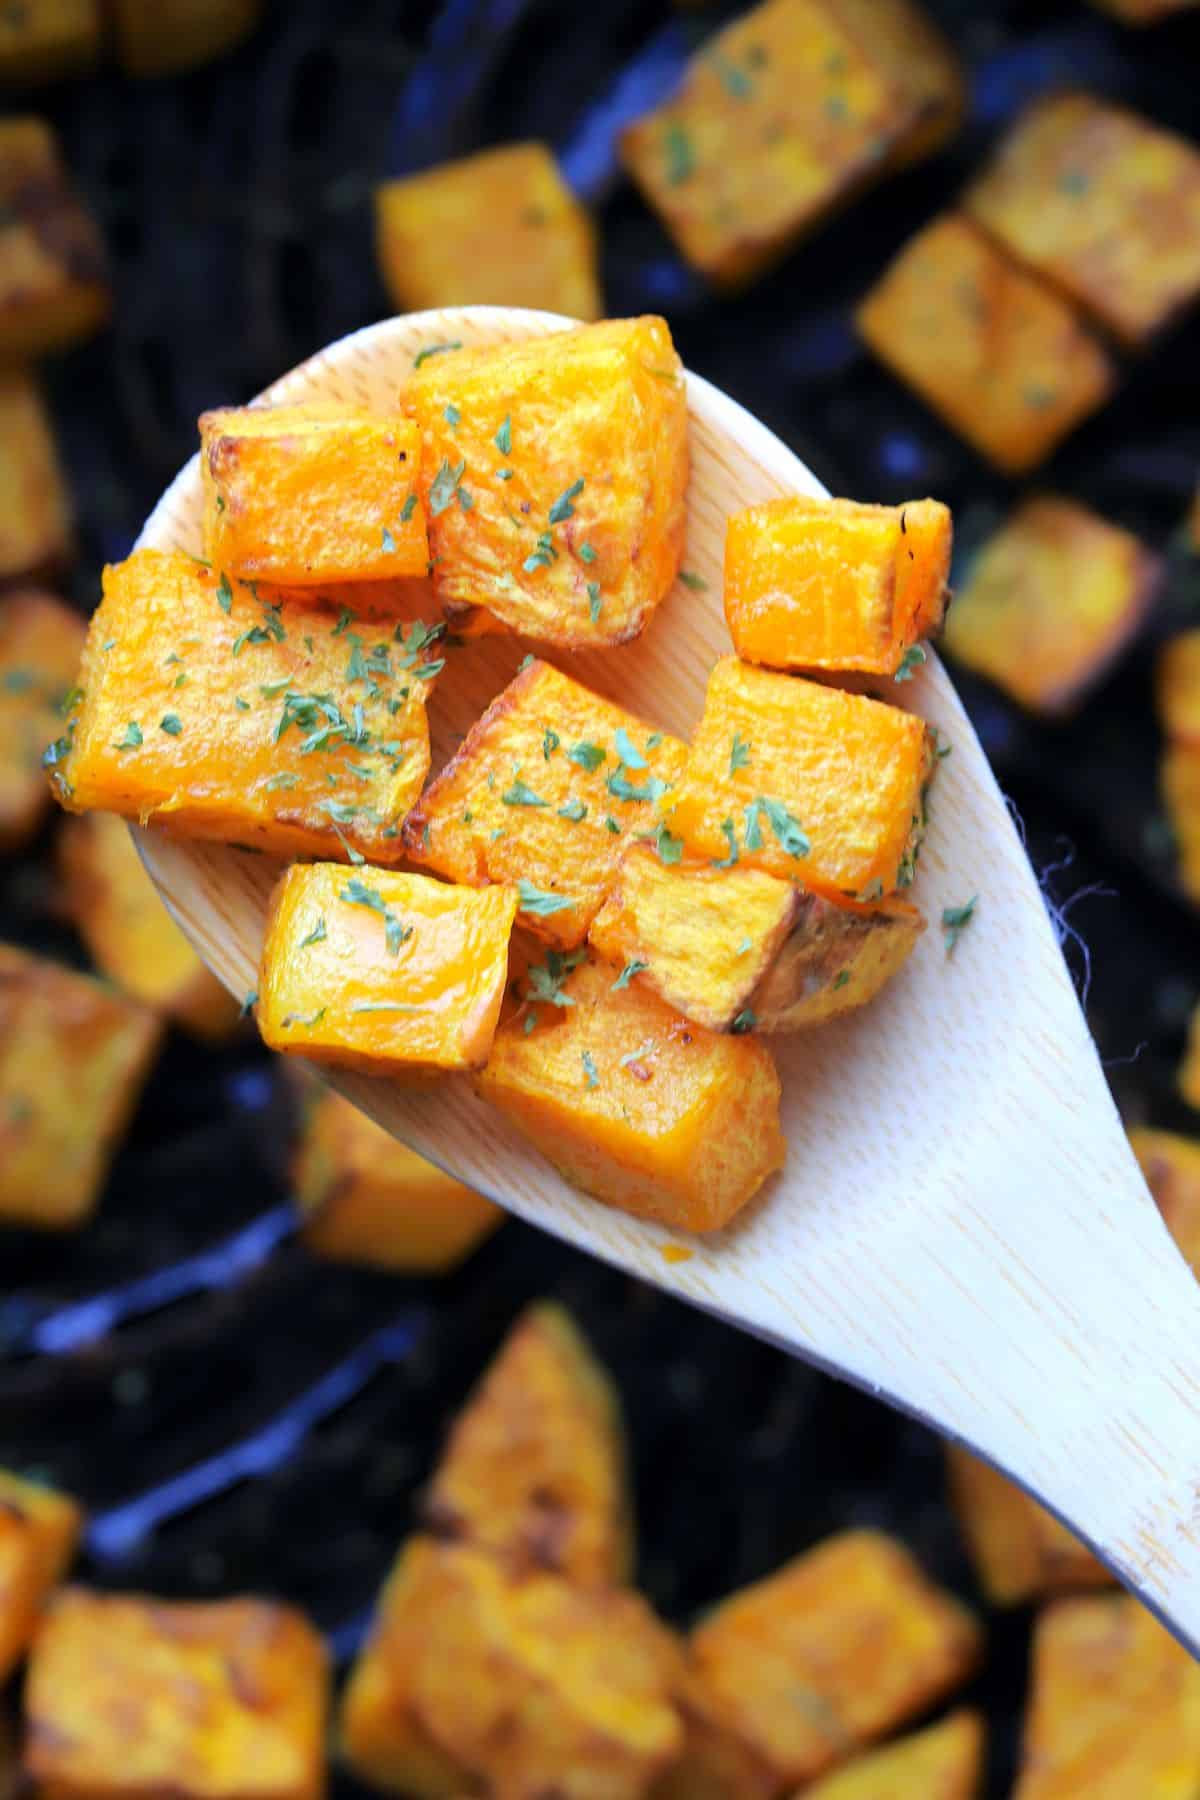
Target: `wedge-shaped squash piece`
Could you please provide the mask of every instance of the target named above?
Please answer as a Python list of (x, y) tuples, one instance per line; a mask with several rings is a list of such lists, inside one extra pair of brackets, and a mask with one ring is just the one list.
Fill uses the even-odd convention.
[(786, 1146), (779, 1123), (780, 1082), (768, 1050), (746, 1037), (714, 1035), (635, 986), (615, 987), (619, 972), (610, 965), (586, 963), (574, 969), (560, 986), (557, 1004), (534, 1006), (502, 1025), (478, 1085), (483, 1096), (512, 1119), (570, 1183), (606, 1203), (680, 1229), (703, 1232), (726, 1225), (785, 1159)]
[(299, 1612), (267, 1601), (239, 1597), (211, 1603), (172, 1603), (140, 1595), (102, 1593), (71, 1586), (57, 1594), (34, 1647), (27, 1675), (25, 1769), (38, 1792), (65, 1800), (127, 1800), (128, 1796), (170, 1793), (182, 1800), (319, 1800), (324, 1790), (324, 1735), (328, 1694), (327, 1658), (320, 1636)]
[(996, 1470), (959, 1446), (947, 1445), (946, 1455), (951, 1496), (979, 1581), (990, 1604), (999, 1607), (1015, 1606), (1052, 1593), (1111, 1585), (1113, 1577), (1066, 1527)]
[(81, 1525), (81, 1511), (74, 1501), (63, 1494), (0, 1469), (0, 1682), (6, 1679), (32, 1641), (45, 1601), (69, 1564)]
[(1190, 1023), (1188, 1042), (1184, 1058), (1179, 1071), (1179, 1090), (1190, 1105), (1200, 1110), (1200, 1005), (1193, 1012)]
[(23, 369), (0, 370), (0, 585), (53, 574), (67, 565), (72, 549), (71, 509), (49, 419), (37, 380)]
[(940, 501), (918, 500), (894, 507), (795, 496), (770, 501), (730, 516), (727, 527), (724, 573), (724, 610), (735, 647), (743, 659), (781, 669), (851, 671), (895, 675), (913, 644), (940, 628), (945, 607), (952, 539), (951, 513)]
[(1115, 375), (1107, 354), (1065, 299), (1015, 264), (964, 216), (947, 212), (922, 229), (901, 251), (860, 305), (856, 315), (859, 331), (873, 351), (957, 432), (1004, 472), (1019, 474), (1038, 464), (1082, 419), (1102, 405), (1112, 390)]
[(349, 871), (337, 863), (289, 867), (276, 886), (270, 905), (259, 980), (258, 1024), (268, 1046), (315, 1060), (382, 1074), (418, 1074), (483, 1067), (490, 1050), (508, 973), (508, 944), (518, 899), (514, 887), (459, 888), (421, 876), (365, 866)]
[(718, 33), (694, 55), (678, 93), (622, 133), (621, 158), (689, 262), (720, 285), (740, 284), (762, 270), (821, 220), (895, 165), (928, 152), (955, 128), (962, 109), (962, 79), (954, 56), (917, 6), (901, 0), (765, 0)]
[(311, 1095), (293, 1165), (294, 1196), (304, 1215), (303, 1240), (318, 1257), (411, 1273), (443, 1273), (455, 1267), (503, 1221), (503, 1211), (405, 1146), (339, 1094), (325, 1088)]
[(199, 419), (206, 555), (214, 566), (242, 579), (301, 586), (425, 576), (429, 559), (424, 510), (418, 490), (419, 432), (410, 420), (327, 403), (232, 407), (206, 413)]
[(563, 179), (551, 150), (540, 142), (502, 145), (386, 183), (376, 190), (376, 250), (383, 279), (398, 312), (481, 303), (542, 309), (580, 320), (595, 320), (603, 310), (597, 270), (596, 235), (590, 218)]
[(417, 1538), (408, 1543), (384, 1591), (372, 1635), (351, 1676), (342, 1714), (342, 1739), (352, 1768), (375, 1785), (429, 1799), (472, 1791), (472, 1776), (492, 1795), (562, 1795), (564, 1800), (637, 1800), (679, 1747), (683, 1732), (670, 1696), (680, 1663), (676, 1641), (634, 1592), (577, 1588), (556, 1574), (517, 1573), (484, 1551)]
[(1026, 500), (976, 555), (947, 620), (945, 646), (960, 663), (993, 680), (1030, 712), (1051, 714), (1070, 709), (1108, 669), (1141, 625), (1161, 576), (1162, 564), (1136, 537), (1072, 501), (1049, 495)]
[(262, 12), (262, 0), (113, 0), (112, 9), (118, 58), (127, 73), (140, 78), (167, 75), (207, 63), (232, 48), (253, 31)]
[(38, 83), (87, 70), (97, 59), (101, 41), (100, 0), (39, 0), (35, 3), (0, 9), (0, 81), (17, 83)]
[(94, 332), (109, 314), (110, 293), (104, 248), (97, 226), (71, 184), (50, 126), (39, 118), (23, 117), (0, 120), (0, 357), (9, 361), (26, 358), (78, 341)]
[(1200, 149), (1131, 112), (1086, 94), (1064, 94), (1036, 101), (1018, 120), (964, 198), (969, 214), (1013, 255), (1063, 291), (1129, 347), (1136, 348), (1200, 294)]
[(977, 1800), (983, 1776), (985, 1729), (983, 1718), (976, 1712), (960, 1710), (934, 1725), (854, 1760), (851, 1764), (805, 1789), (807, 1800)]
[(1160, 654), (1157, 668), (1156, 695), (1160, 720), (1166, 736), (1173, 741), (1200, 750), (1200, 627), (1179, 634), (1169, 641)]
[(447, 766), (426, 789), (403, 829), (404, 847), (410, 858), (462, 883), (508, 882), (520, 885), (522, 926), (561, 950), (579, 946), (612, 880), (623, 844), (631, 835), (654, 830), (654, 804), (681, 775), (686, 747), (541, 661), (530, 661), (477, 721)]
[(1169, 746), (1162, 762), (1161, 783), (1167, 812), (1176, 846), (1180, 882), (1185, 892), (1195, 903), (1200, 904), (1200, 744), (1181, 743)]
[(1200, 1277), (1200, 1141), (1169, 1132), (1141, 1128), (1130, 1131), (1130, 1142), (1151, 1192), (1173, 1238), (1195, 1273)]
[(611, 1379), (564, 1308), (544, 1301), (524, 1311), (456, 1420), (427, 1494), (423, 1518), (430, 1533), (453, 1540), (463, 1539), (499, 1555), (513, 1568), (553, 1569), (578, 1585), (605, 1586), (629, 1582), (632, 1572), (632, 1514), (620, 1400)]
[(17, 850), (33, 836), (49, 806), (50, 795), (41, 765), (43, 752), (62, 728), (61, 706), (75, 682), (86, 634), (86, 625), (79, 615), (49, 594), (27, 589), (0, 600), (0, 850)]
[(1034, 1627), (1030, 1697), (1024, 1725), (1021, 1768), (1012, 1800), (1120, 1800), (1136, 1795), (1168, 1800), (1187, 1800), (1200, 1782), (1200, 1667), (1131, 1596), (1061, 1599), (1041, 1612)]
[(83, 693), (55, 750), (52, 778), (57, 796), (70, 811), (110, 810), (186, 837), (214, 838), (288, 855), (347, 856), (352, 849), (382, 864), (400, 861), (399, 824), (420, 791), (429, 763), (425, 684), (439, 668), (425, 627), (398, 628), (397, 640), (360, 636), (318, 605), (285, 608), (182, 554), (142, 550), (104, 574), (104, 598), (92, 619), (80, 677)]
[(0, 1220), (47, 1229), (69, 1228), (82, 1223), (95, 1206), (112, 1157), (137, 1104), (141, 1088), (161, 1041), (162, 1023), (155, 1015), (82, 974), (0, 943)]
[(695, 734), (684, 773), (675, 789), (659, 801), (672, 833), (696, 853), (720, 860), (737, 852), (740, 861), (832, 897), (876, 901), (911, 880), (924, 828), (924, 792), (935, 767), (931, 733), (920, 718), (883, 703), (806, 680), (763, 670), (730, 657), (719, 660), (709, 677), (703, 715)]
[(482, 606), (512, 630), (568, 649), (621, 644), (638, 636), (676, 578), (683, 547), (688, 466), (686, 390), (681, 365), (664, 320), (651, 317), (610, 321), (507, 345), (449, 352), (427, 358), (415, 372), (406, 394), (408, 407), (422, 428), (422, 485), (437, 593), (450, 616)]

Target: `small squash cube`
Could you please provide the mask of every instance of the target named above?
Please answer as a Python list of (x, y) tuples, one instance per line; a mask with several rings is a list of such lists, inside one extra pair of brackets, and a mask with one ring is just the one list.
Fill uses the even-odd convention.
[(29, 589), (0, 599), (0, 851), (18, 850), (33, 836), (49, 807), (50, 795), (41, 764), (43, 752), (62, 727), (60, 707), (75, 681), (86, 635), (86, 624), (78, 614), (49, 594)]
[(13, 362), (66, 346), (92, 334), (108, 316), (111, 301), (104, 246), (97, 227), (70, 182), (51, 127), (39, 118), (23, 117), (0, 120), (0, 358)]
[(1114, 369), (1105, 351), (1061, 296), (1009, 260), (966, 217), (948, 212), (927, 225), (903, 248), (856, 311), (858, 330), (872, 350), (957, 432), (1000, 469), (1015, 476), (1034, 467), (1086, 416), (1103, 404), (1114, 386)]
[(502, 1561), (471, 1547), (415, 1539), (406, 1547), (383, 1595), (373, 1632), (352, 1674), (344, 1704), (342, 1732), (348, 1759), (355, 1771), (381, 1787), (434, 1798), (472, 1791), (472, 1776), (492, 1795), (560, 1795), (565, 1800), (638, 1800), (679, 1748), (683, 1730), (670, 1696), (680, 1667), (676, 1641), (636, 1593), (613, 1589), (577, 1588), (555, 1574), (510, 1571)]
[(209, 1603), (169, 1602), (133, 1594), (102, 1593), (71, 1586), (57, 1594), (31, 1655), (25, 1694), (26, 1728), (24, 1767), (37, 1792), (63, 1800), (125, 1800), (132, 1795), (171, 1794), (181, 1800), (319, 1800), (324, 1791), (324, 1735), (328, 1696), (327, 1654), (319, 1635), (301, 1614), (280, 1604), (240, 1597)]
[(422, 429), (421, 489), (427, 516), (435, 587), (448, 616), (485, 606), (506, 628), (571, 649), (622, 644), (638, 636), (675, 581), (683, 549), (688, 468), (686, 385), (668, 327), (660, 317), (608, 321), (514, 343), (434, 355), (415, 370), (405, 400)]
[(717, 1035), (682, 1017), (654, 995), (632, 985), (616, 989), (617, 972), (610, 964), (586, 963), (574, 969), (559, 990), (559, 1004), (532, 1007), (500, 1026), (489, 1061), (477, 1080), (480, 1093), (513, 1121), (570, 1183), (617, 1208), (685, 1230), (709, 1232), (727, 1224), (785, 1159), (786, 1145), (779, 1123), (780, 1081), (767, 1048), (747, 1037)]
[(612, 880), (623, 845), (636, 833), (653, 829), (653, 804), (679, 776), (687, 754), (685, 746), (543, 662), (534, 660), (521, 670), (474, 725), (453, 758), (425, 790), (403, 829), (403, 846), (409, 857), (462, 884), (506, 882), (520, 886), (520, 925), (562, 951), (580, 946)]
[(1170, 740), (1200, 750), (1200, 627), (1178, 634), (1167, 643), (1160, 654), (1156, 675), (1156, 698), (1163, 731)]
[(984, 1771), (985, 1729), (983, 1718), (974, 1711), (960, 1710), (931, 1726), (863, 1756), (804, 1790), (806, 1800), (977, 1800)]
[(423, 1521), (431, 1534), (454, 1541), (464, 1540), (501, 1557), (514, 1569), (549, 1569), (582, 1586), (618, 1586), (631, 1580), (633, 1555), (633, 1525), (620, 1398), (611, 1380), (565, 1309), (544, 1301), (524, 1311), (455, 1421), (426, 1497)]
[(1195, 1273), (1200, 1277), (1200, 1141), (1169, 1132), (1141, 1128), (1130, 1131), (1130, 1141), (1152, 1195), (1175, 1242)]
[(1086, 94), (1070, 93), (1039, 99), (1019, 118), (964, 198), (965, 209), (1005, 250), (1061, 290), (1129, 348), (1137, 348), (1200, 295), (1200, 149), (1127, 110)]
[(622, 132), (621, 159), (689, 262), (722, 286), (742, 284), (771, 263), (835, 209), (897, 164), (927, 153), (956, 127), (963, 105), (962, 76), (953, 54), (917, 6), (898, 0), (764, 0), (718, 33), (693, 56), (677, 94)]
[(412, 421), (324, 403), (227, 408), (205, 413), (199, 421), (207, 557), (215, 567), (241, 579), (304, 587), (333, 582), (370, 582), (425, 575), (429, 559), (424, 510), (418, 490), (419, 434)]
[(962, 665), (990, 678), (1032, 713), (1053, 714), (1070, 709), (1103, 675), (1139, 629), (1161, 577), (1162, 563), (1134, 536), (1072, 501), (1048, 495), (1025, 500), (976, 555), (946, 623), (945, 647)]
[(878, 701), (804, 679), (767, 671), (728, 657), (717, 662), (709, 678), (703, 714), (679, 785), (660, 802), (671, 830), (694, 852), (720, 861), (737, 851), (740, 861), (835, 899), (879, 900), (911, 879), (924, 827), (924, 793), (935, 767), (931, 733), (922, 719)]
[(1179, 743), (1169, 746), (1162, 760), (1161, 783), (1166, 808), (1177, 850), (1179, 878), (1184, 891), (1194, 903), (1200, 904), (1200, 744)]
[(597, 320), (603, 310), (597, 270), (596, 233), (589, 215), (563, 180), (553, 153), (541, 142), (502, 145), (383, 184), (376, 191), (376, 249), (384, 283), (398, 312), (482, 303), (543, 309), (583, 321)]
[(21, 85), (39, 83), (86, 70), (98, 59), (102, 33), (100, 0), (37, 0), (33, 3), (0, 8), (0, 80)]
[(159, 1018), (84, 975), (0, 943), (0, 1220), (49, 1230), (79, 1226), (94, 1209), (111, 1159), (133, 1113), (163, 1033)]
[(64, 568), (73, 548), (70, 504), (50, 422), (37, 380), (24, 369), (0, 370), (0, 584), (9, 584), (28, 578), (48, 576)]
[(421, 1073), (482, 1068), (491, 1047), (508, 973), (508, 946), (518, 898), (514, 887), (459, 888), (418, 875), (367, 867), (350, 871), (335, 863), (289, 867), (277, 884), (270, 905), (261, 963), (257, 1017), (262, 1036), (269, 1047), (323, 1062), (380, 1074)]
[(731, 516), (727, 526), (724, 573), (724, 612), (737, 653), (745, 660), (781, 669), (851, 671), (895, 675), (915, 642), (938, 631), (945, 608), (952, 539), (951, 513), (940, 501), (920, 500), (893, 507), (794, 496), (764, 503)]
[(1113, 1577), (1066, 1527), (997, 1470), (958, 1445), (947, 1445), (946, 1452), (951, 1497), (981, 1586), (989, 1602), (996, 1607), (1020, 1606), (1032, 1599), (1071, 1590), (1111, 1585)]
[(71, 1561), (83, 1517), (77, 1504), (65, 1495), (0, 1469), (0, 1682), (5, 1681), (33, 1639), (45, 1601)]
[(262, 0), (111, 0), (118, 58), (125, 72), (138, 78), (168, 75), (205, 64), (236, 46), (256, 28), (262, 9)]
[(1183, 1062), (1180, 1068), (1178, 1082), (1180, 1091), (1186, 1101), (1193, 1107), (1200, 1110), (1200, 1005), (1193, 1012), (1190, 1023), (1188, 1042)]
[(285, 855), (348, 856), (353, 849), (379, 863), (400, 861), (399, 823), (419, 793), (430, 762), (425, 685), (442, 663), (427, 663), (431, 633), (420, 627), (370, 645), (317, 604), (285, 608), (184, 554), (142, 550), (104, 574), (104, 597), (91, 622), (79, 683), (83, 692), (54, 751), (52, 781), (59, 801), (71, 811), (108, 810), (184, 837), (214, 838)]
[(399, 1142), (337, 1092), (328, 1089), (312, 1096), (293, 1167), (294, 1192), (304, 1216), (303, 1240), (317, 1257), (408, 1273), (445, 1273), (458, 1265), (503, 1221), (504, 1211)]
[(794, 926), (751, 998), (750, 1006), (758, 1030), (777, 1033), (806, 1029), (870, 1002), (904, 965), (925, 928), (925, 918), (915, 906), (894, 895), (875, 908), (831, 903), (816, 895), (805, 895)]

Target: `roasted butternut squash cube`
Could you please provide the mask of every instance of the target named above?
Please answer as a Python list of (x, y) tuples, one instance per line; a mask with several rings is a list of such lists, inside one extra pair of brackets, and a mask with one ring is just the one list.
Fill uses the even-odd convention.
[(570, 1183), (605, 1203), (679, 1229), (705, 1233), (727, 1224), (785, 1159), (786, 1145), (779, 1123), (780, 1084), (773, 1061), (763, 1045), (745, 1036), (719, 1036), (684, 1018), (655, 996), (632, 985), (615, 987), (620, 973), (611, 965), (584, 962), (559, 983), (556, 1004), (532, 1006), (500, 1026), (489, 1061), (478, 1079), (479, 1092), (513, 1121)]
[(1200, 744), (1181, 743), (1168, 746), (1161, 768), (1161, 784), (1166, 808), (1177, 850), (1179, 878), (1184, 891), (1193, 902), (1200, 904)]
[(639, 636), (676, 579), (683, 548), (688, 467), (686, 390), (683, 372), (665, 320), (646, 318), (607, 321), (515, 343), (450, 352), (427, 358), (414, 373), (405, 399), (422, 432), (421, 480), (437, 594), (450, 617), (482, 606), (509, 629), (569, 649), (621, 644)]
[(376, 191), (376, 249), (384, 284), (398, 312), (485, 303), (547, 310), (583, 321), (597, 320), (603, 309), (597, 270), (596, 233), (589, 215), (563, 180), (552, 151), (540, 142), (502, 145), (383, 184)]
[(71, 1561), (83, 1517), (75, 1502), (63, 1494), (0, 1469), (0, 1681), (5, 1681), (34, 1637), (44, 1604)]
[(1087, 94), (1060, 94), (1036, 101), (1018, 120), (964, 198), (965, 210), (1008, 252), (1065, 293), (1129, 348), (1136, 348), (1200, 295), (1200, 151), (1183, 139), (1126, 110)]
[(490, 1050), (508, 974), (508, 946), (518, 898), (515, 888), (500, 885), (477, 889), (453, 886), (418, 875), (367, 867), (351, 871), (336, 863), (289, 867), (277, 884), (270, 906), (260, 972), (257, 1020), (269, 1047), (322, 1062), (383, 1074), (421, 1073), (482, 1068)]
[(43, 752), (62, 727), (61, 706), (74, 684), (87, 631), (81, 616), (49, 594), (28, 589), (0, 599), (0, 851), (19, 849), (33, 836), (50, 804), (50, 794), (41, 765)]
[(894, 895), (875, 907), (834, 904), (816, 895), (805, 895), (794, 926), (750, 999), (757, 1030), (777, 1033), (809, 1028), (870, 1002), (904, 965), (925, 928), (925, 918), (915, 906)]
[(1161, 562), (1134, 536), (1072, 501), (1048, 495), (1025, 500), (977, 554), (955, 599), (946, 626), (945, 647), (958, 662), (994, 681), (1030, 712), (1052, 714), (1068, 710), (1101, 678), (1138, 630), (1163, 572)]
[(104, 246), (96, 224), (70, 182), (52, 128), (40, 118), (24, 117), (0, 120), (0, 359), (18, 361), (73, 343), (92, 334), (107, 317), (111, 301)]
[(1200, 750), (1200, 627), (1179, 634), (1169, 641), (1160, 654), (1157, 668), (1156, 695), (1160, 720), (1165, 734), (1171, 741)]
[(931, 1726), (863, 1756), (804, 1790), (807, 1800), (977, 1800), (983, 1775), (985, 1727), (980, 1714), (962, 1709)]
[(1187, 1796), (1200, 1779), (1200, 1667), (1132, 1597), (1123, 1595), (1062, 1599), (1040, 1612), (1034, 1627), (1030, 1698), (1025, 1719), (1021, 1766), (1012, 1800), (1124, 1800), (1124, 1796)]
[(1200, 1005), (1192, 1013), (1186, 1051), (1179, 1073), (1179, 1084), (1180, 1092), (1190, 1105), (1200, 1110)]
[(462, 884), (506, 882), (520, 886), (520, 925), (561, 951), (579, 947), (611, 883), (623, 845), (636, 833), (654, 830), (654, 804), (679, 777), (687, 754), (685, 746), (546, 664), (535, 660), (522, 669), (478, 720), (446, 767), (427, 787), (405, 825), (402, 842), (409, 857)]
[(703, 716), (694, 736), (682, 779), (659, 803), (670, 829), (690, 850), (720, 861), (736, 853), (740, 862), (833, 897), (877, 901), (911, 880), (924, 828), (924, 793), (935, 767), (931, 733), (921, 719), (882, 702), (810, 681), (760, 669), (729, 656), (717, 662), (708, 680)]
[(794, 496), (767, 502), (732, 515), (727, 524), (724, 573), (724, 612), (737, 653), (745, 660), (781, 669), (849, 671), (895, 675), (916, 641), (939, 630), (945, 608), (952, 539), (950, 510), (938, 501), (920, 500), (893, 507)]
[(138, 78), (172, 74), (210, 62), (238, 44), (256, 28), (262, 11), (261, 0), (114, 0), (112, 9), (118, 57), (125, 72)]
[(104, 599), (92, 618), (80, 676), (82, 694), (52, 755), (52, 785), (69, 811), (108, 810), (184, 837), (215, 838), (283, 855), (364, 856), (383, 863), (400, 861), (399, 823), (419, 793), (430, 762), (425, 687), (442, 665), (433, 648), (437, 629), (399, 627), (394, 641), (371, 642), (318, 605), (284, 607), (182, 554), (143, 550), (104, 574)]
[(676, 1641), (638, 1595), (626, 1590), (579, 1588), (553, 1573), (515, 1572), (487, 1553), (465, 1545), (441, 1545), (420, 1537), (408, 1543), (383, 1593), (371, 1636), (352, 1673), (342, 1716), (343, 1742), (352, 1767), (375, 1785), (431, 1798), (472, 1791), (471, 1777), (483, 1783), (487, 1793), (528, 1796), (553, 1792), (569, 1800), (637, 1800), (679, 1748), (683, 1732), (670, 1696), (680, 1663)]
[(1015, 1606), (1049, 1594), (1112, 1584), (1113, 1577), (1064, 1525), (999, 1472), (958, 1445), (947, 1445), (946, 1455), (951, 1497), (981, 1586), (990, 1604), (999, 1607)]
[(1000, 469), (1015, 476), (1038, 464), (1081, 420), (1104, 403), (1114, 386), (1114, 371), (1108, 355), (1065, 299), (1013, 262), (964, 216), (948, 212), (927, 225), (903, 248), (856, 311), (857, 328), (871, 349), (957, 432)]
[(962, 75), (951, 51), (918, 7), (899, 0), (764, 0), (718, 33), (694, 55), (677, 94), (622, 132), (621, 159), (689, 262), (720, 285), (738, 285), (761, 271), (831, 212), (898, 164), (927, 153), (955, 129), (963, 107)]
[(243, 580), (304, 587), (334, 582), (373, 582), (425, 575), (429, 559), (424, 510), (418, 489), (420, 435), (412, 421), (326, 403), (223, 408), (201, 415), (200, 427), (206, 554), (213, 566)]
[(37, 0), (33, 3), (0, 10), (0, 81), (19, 83), (38, 83), (87, 70), (97, 59), (101, 41), (100, 0)]
[(73, 1586), (60, 1591), (35, 1642), (27, 1676), (24, 1768), (39, 1793), (67, 1800), (125, 1800), (127, 1796), (167, 1793), (189, 1800), (316, 1800), (324, 1793), (324, 1735), (328, 1698), (327, 1657), (321, 1638), (302, 1614), (281, 1605), (244, 1596), (211, 1603), (169, 1602), (133, 1594), (100, 1593)]
[(1200, 1277), (1200, 1141), (1169, 1132), (1140, 1128), (1130, 1132), (1130, 1142), (1154, 1199), (1175, 1242), (1195, 1273)]
[(162, 1038), (160, 1019), (85, 975), (0, 943), (0, 1221), (54, 1230), (79, 1226), (94, 1209), (112, 1157), (136, 1107), (140, 1091)]
[(304, 1215), (303, 1240), (317, 1257), (409, 1273), (445, 1273), (459, 1264), (503, 1221), (504, 1211), (402, 1144), (342, 1096), (328, 1089), (311, 1096), (293, 1165), (294, 1196)]
[(631, 1580), (633, 1525), (620, 1399), (611, 1379), (564, 1308), (545, 1301), (524, 1311), (455, 1421), (426, 1497), (423, 1523), (433, 1535), (453, 1541), (464, 1540), (500, 1556), (514, 1569), (550, 1569), (583, 1586), (616, 1586)]
[(72, 551), (71, 509), (49, 419), (37, 380), (23, 369), (0, 370), (0, 584), (7, 585), (28, 578), (48, 576), (64, 568)]

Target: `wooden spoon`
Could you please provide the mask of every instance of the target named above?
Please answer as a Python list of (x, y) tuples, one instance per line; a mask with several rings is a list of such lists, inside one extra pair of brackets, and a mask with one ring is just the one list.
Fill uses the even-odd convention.
[[(874, 1006), (815, 1033), (772, 1040), (783, 1079), (788, 1165), (736, 1224), (718, 1236), (687, 1239), (604, 1207), (573, 1190), (462, 1079), (414, 1092), (369, 1077), (338, 1076), (337, 1085), (395, 1135), (523, 1218), (886, 1399), (979, 1451), (1067, 1522), (1194, 1652), (1200, 1651), (1200, 1290), (1164, 1228), (1128, 1146), (1030, 866), (987, 762), (945, 673), (932, 654), (923, 672), (888, 695), (936, 724), (953, 749), (940, 767), (915, 895), (932, 922), (909, 965)], [(556, 661), (658, 725), (688, 737), (700, 713), (708, 669), (730, 647), (721, 604), (724, 522), (729, 512), (780, 493), (824, 491), (783, 443), (704, 379), (689, 376), (692, 463), (686, 567), (705, 587), (678, 585), (638, 644)], [(268, 894), (278, 871), (270, 860), (225, 847), (174, 842), (153, 831), (137, 834), (142, 855), (167, 904), (216, 975), (239, 997), (254, 989)], [(433, 344), (506, 342), (563, 328), (570, 321), (536, 312), (475, 306), (394, 318), (336, 343), (277, 383), (265, 397), (392, 405), (420, 350)], [(491, 637), (457, 652), (431, 708), (435, 769), (514, 670), (525, 647)], [(201, 485), (194, 457), (158, 503), (140, 543), (200, 550)], [(976, 916), (951, 956), (937, 926), (942, 910), (980, 895)]]

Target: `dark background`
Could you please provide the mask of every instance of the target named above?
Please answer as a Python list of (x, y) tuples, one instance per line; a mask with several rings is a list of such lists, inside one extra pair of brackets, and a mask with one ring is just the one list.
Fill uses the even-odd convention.
[[(70, 1239), (0, 1233), (0, 1463), (42, 1473), (81, 1496), (93, 1513), (80, 1571), (87, 1580), (187, 1597), (262, 1590), (306, 1606), (344, 1654), (354, 1645), (447, 1420), (524, 1301), (553, 1292), (573, 1309), (621, 1384), (631, 1427), (640, 1532), (639, 1579), (667, 1616), (679, 1620), (836, 1528), (871, 1522), (898, 1531), (937, 1574), (977, 1600), (943, 1493), (940, 1446), (922, 1427), (512, 1222), (451, 1280), (424, 1284), (314, 1264), (293, 1240), (286, 1171), (291, 1120), (277, 1069), (248, 1031), (219, 1054), (171, 1037), (92, 1226)], [(90, 609), (102, 561), (123, 556), (160, 490), (193, 448), (200, 409), (245, 398), (323, 344), (390, 311), (372, 255), (371, 188), (380, 177), (508, 137), (547, 136), (600, 216), (608, 312), (665, 311), (685, 360), (765, 418), (835, 491), (890, 501), (930, 491), (954, 504), (963, 555), (995, 524), (1016, 495), (856, 346), (847, 313), (901, 241), (951, 197), (1020, 104), (1049, 86), (1084, 84), (1195, 134), (1200, 12), (1145, 32), (1126, 31), (1085, 6), (926, 0), (970, 61), (972, 117), (951, 149), (857, 204), (736, 301), (709, 297), (614, 165), (610, 144), (634, 70), (645, 98), (727, 11), (610, 0), (469, 0), (440, 7), (373, 0), (287, 0), (240, 52), (186, 77), (135, 85), (113, 72), (28, 97), (51, 117), (112, 247), (117, 296), (113, 328), (46, 371), (81, 528), (74, 597)], [(981, 684), (962, 684), (975, 720), (1027, 830), (1031, 854), (1074, 934), (1067, 944), (1110, 1075), (1127, 1120), (1196, 1129), (1172, 1091), (1188, 1007), (1200, 990), (1195, 917), (1177, 892), (1158, 796), (1150, 679), (1156, 643), (1200, 614), (1200, 580), (1179, 531), (1200, 467), (1200, 324), (1193, 320), (1136, 363), (1120, 396), (1069, 442), (1041, 479), (1140, 532), (1171, 561), (1168, 584), (1137, 645), (1072, 724), (1035, 726)], [(1024, 1690), (1028, 1615), (995, 1618), (980, 1692), (994, 1724), (991, 1794), (1006, 1792)], [(48, 833), (29, 858), (0, 864), (0, 933), (83, 961), (72, 935), (55, 922)]]

